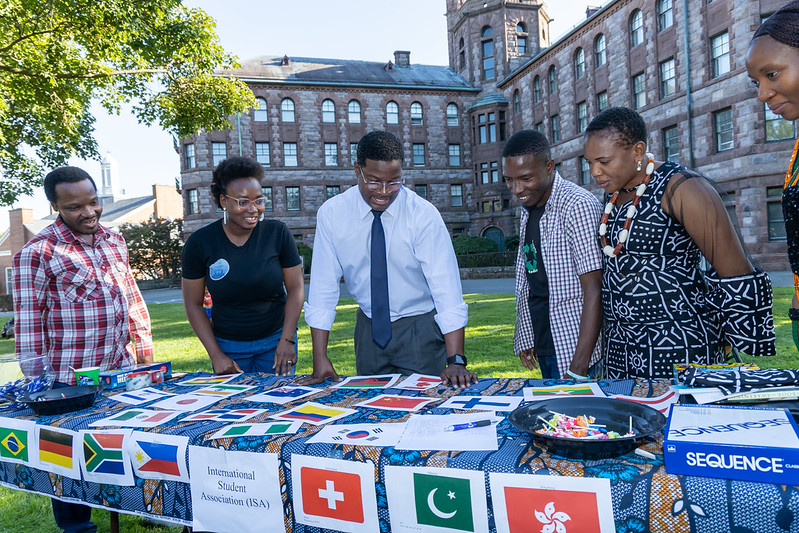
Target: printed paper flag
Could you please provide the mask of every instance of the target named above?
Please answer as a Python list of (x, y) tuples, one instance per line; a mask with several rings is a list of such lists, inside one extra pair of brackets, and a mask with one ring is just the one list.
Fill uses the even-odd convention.
[(0, 417), (0, 461), (4, 461), (12, 463), (28, 464), (36, 457), (34, 433), (35, 427), (35, 423), (31, 421)]
[(378, 446), (383, 447), (396, 446), (407, 424), (403, 423), (393, 423), (330, 425), (324, 427), (309, 439), (307, 444), (317, 443), (348, 444), (362, 446)]
[(437, 398), (424, 398), (408, 396), (388, 395), (380, 395), (356, 404), (356, 406), (385, 410), (391, 410), (411, 412), (417, 411), (429, 403), (439, 401)]
[(183, 481), (189, 480), (186, 464), (186, 450), (188, 443), (188, 436), (138, 432), (134, 431), (127, 441), (126, 447), (130, 456), (136, 476), (145, 479), (157, 479)]
[(512, 411), (518, 407), (523, 398), (518, 396), (455, 396), (450, 398), (438, 407), (442, 408), (459, 409), (468, 409), (488, 411)]
[(255, 395), (249, 396), (246, 400), (257, 402), (268, 402), (280, 404), (284, 404), (289, 403), (322, 391), (316, 388), (303, 386), (285, 386), (267, 390)]
[(534, 401), (546, 399), (557, 398), (565, 396), (598, 396), (602, 397), (606, 396), (597, 383), (593, 382), (589, 383), (568, 384), (543, 387), (527, 387), (523, 388), (524, 401)]
[(270, 412), (266, 409), (215, 409), (189, 415), (181, 420), (181, 422), (219, 421), (226, 421), (231, 422), (240, 421), (244, 421), (261, 414)]
[(215, 433), (206, 437), (207, 440), (212, 439), (216, 439), (255, 436), (263, 436), (283, 434), (293, 434), (297, 432), (303, 423), (299, 421), (289, 422), (284, 420), (280, 422), (275, 422), (251, 424), (235, 424), (224, 427)]
[(227, 383), (240, 375), (238, 374), (234, 374), (230, 375), (223, 375), (201, 376), (193, 378), (177, 383), (177, 385), (187, 386), (202, 385), (217, 385)]
[(149, 406), (156, 408), (177, 411), (181, 411), (188, 412), (206, 408), (222, 399), (221, 397), (217, 397), (190, 393), (173, 396), (162, 400)]
[(401, 382), (392, 386), (392, 388), (408, 390), (426, 390), (440, 385), (443, 381), (437, 376), (432, 376), (415, 373), (407, 377)]
[(174, 394), (149, 387), (133, 391), (116, 394), (109, 397), (110, 399), (125, 403), (132, 405), (140, 405), (156, 399), (160, 399), (171, 396), (174, 396)]
[(611, 396), (616, 399), (620, 399), (642, 404), (647, 405), (667, 415), (671, 405), (679, 400), (679, 394), (673, 390), (659, 396), (650, 398), (622, 395)]
[(497, 533), (537, 533), (541, 531), (588, 531), (600, 533), (614, 532), (615, 528), (610, 490), (610, 481), (606, 478), (582, 478), (578, 477), (496, 473), (492, 472), (489, 476)]
[(223, 384), (206, 387), (193, 391), (194, 394), (202, 394), (222, 398), (238, 394), (254, 388), (254, 386), (240, 385), (230, 385)]
[(297, 522), (306, 525), (351, 532), (379, 531), (375, 489), (375, 473), (373, 464), (360, 462), (292, 454), (291, 459), (292, 484), (295, 518)]
[(392, 386), (399, 378), (401, 374), (390, 374), (386, 375), (358, 376), (348, 377), (341, 382), (331, 386), (337, 388), (362, 389), (368, 389), (387, 388)]
[(128, 456), (125, 450), (124, 442), (131, 430), (84, 430), (80, 432), (82, 445), (81, 468), (85, 481), (123, 486), (130, 486), (135, 485)]
[(144, 409), (130, 409), (120, 412), (108, 417), (93, 422), (88, 425), (91, 427), (116, 426), (121, 427), (146, 428), (152, 428), (169, 421), (184, 413), (180, 411), (163, 411)]
[(297, 407), (281, 412), (271, 416), (273, 418), (288, 420), (296, 420), (315, 425), (325, 424), (347, 416), (356, 412), (355, 409), (340, 407), (326, 406), (322, 404), (311, 402), (307, 402)]
[(78, 458), (78, 449), (76, 445), (79, 441), (78, 434), (74, 431), (58, 428), (36, 425), (38, 448), (38, 462), (35, 466), (40, 469), (74, 479), (80, 479), (80, 470)]
[(385, 469), (386, 486), (392, 531), (400, 532), (407, 531), (468, 532), (488, 533), (487, 506), (483, 471), (427, 467), (403, 467), (387, 465)]

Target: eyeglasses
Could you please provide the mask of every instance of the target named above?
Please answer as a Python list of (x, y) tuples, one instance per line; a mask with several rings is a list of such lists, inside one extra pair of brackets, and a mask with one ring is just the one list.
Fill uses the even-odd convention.
[(224, 196), (235, 202), (239, 208), (245, 209), (250, 207), (250, 205), (254, 205), (257, 207), (265, 207), (267, 202), (267, 198), (263, 196), (257, 198), (253, 200), (246, 198), (235, 198), (228, 195), (224, 193)]
[(388, 182), (374, 181), (370, 181), (366, 180), (363, 174), (362, 170), (359, 171), (361, 178), (369, 191), (373, 192), (384, 191), (391, 192), (395, 192), (399, 190), (405, 183), (404, 179), (397, 181)]

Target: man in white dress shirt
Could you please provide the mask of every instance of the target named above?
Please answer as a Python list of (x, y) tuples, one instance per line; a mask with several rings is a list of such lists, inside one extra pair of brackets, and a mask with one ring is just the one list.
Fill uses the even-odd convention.
[(358, 305), (355, 333), (356, 370), (359, 375), (396, 373), (439, 375), (445, 383), (464, 388), (478, 378), (467, 369), (464, 353), (464, 332), (467, 321), (467, 306), (463, 300), (458, 267), (450, 236), (440, 214), (434, 206), (403, 186), (402, 171), (403, 148), (398, 138), (384, 131), (373, 131), (359, 141), (354, 168), (358, 185), (326, 201), (318, 211), (308, 300), (305, 306), (305, 319), (311, 329), (313, 348), (313, 374), (301, 380), (305, 384), (318, 383), (328, 378), (340, 379), (327, 355), (327, 347), (339, 297), (339, 281), (342, 277)]

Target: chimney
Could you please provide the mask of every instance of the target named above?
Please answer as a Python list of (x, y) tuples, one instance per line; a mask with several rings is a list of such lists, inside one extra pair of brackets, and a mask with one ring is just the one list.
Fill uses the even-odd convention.
[(401, 51), (399, 50), (394, 52), (394, 56), (395, 60), (394, 62), (397, 67), (410, 67), (410, 51)]
[(601, 7), (599, 6), (592, 6), (588, 5), (590, 6), (586, 6), (586, 19), (590, 18), (592, 16), (599, 11), (600, 11)]
[(291, 61), (289, 57), (286, 55), (285, 54), (281, 61), (281, 66), (289, 66)]

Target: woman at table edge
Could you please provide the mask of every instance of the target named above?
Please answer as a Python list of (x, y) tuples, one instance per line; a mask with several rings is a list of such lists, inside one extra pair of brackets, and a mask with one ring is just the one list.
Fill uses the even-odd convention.
[[(243, 157), (231, 157), (220, 163), (212, 174), (211, 193), (217, 206), (223, 210), (223, 218), (196, 231), (187, 240), (182, 254), (183, 265), (182, 294), (187, 317), (193, 329), (209, 355), (216, 375), (243, 372), (271, 372), (285, 376), (291, 374), (297, 361), (296, 333), (298, 320), (304, 299), (304, 277), (295, 240), (284, 222), (264, 218), (266, 202), (261, 183), (264, 176), (263, 167), (254, 159)], [(213, 303), (211, 321), (203, 308), (203, 299), (206, 286), (210, 292)]]
[[(766, 20), (755, 33), (749, 46), (746, 58), (747, 71), (758, 92), (758, 99), (766, 104), (772, 112), (789, 121), (799, 120), (799, 1), (793, 1), (777, 11)], [(799, 348), (799, 162), (797, 155), (799, 144), (797, 139), (786, 173), (782, 198), (782, 207), (786, 231), (788, 257), (793, 275), (795, 291), (789, 313), (795, 345)]]

